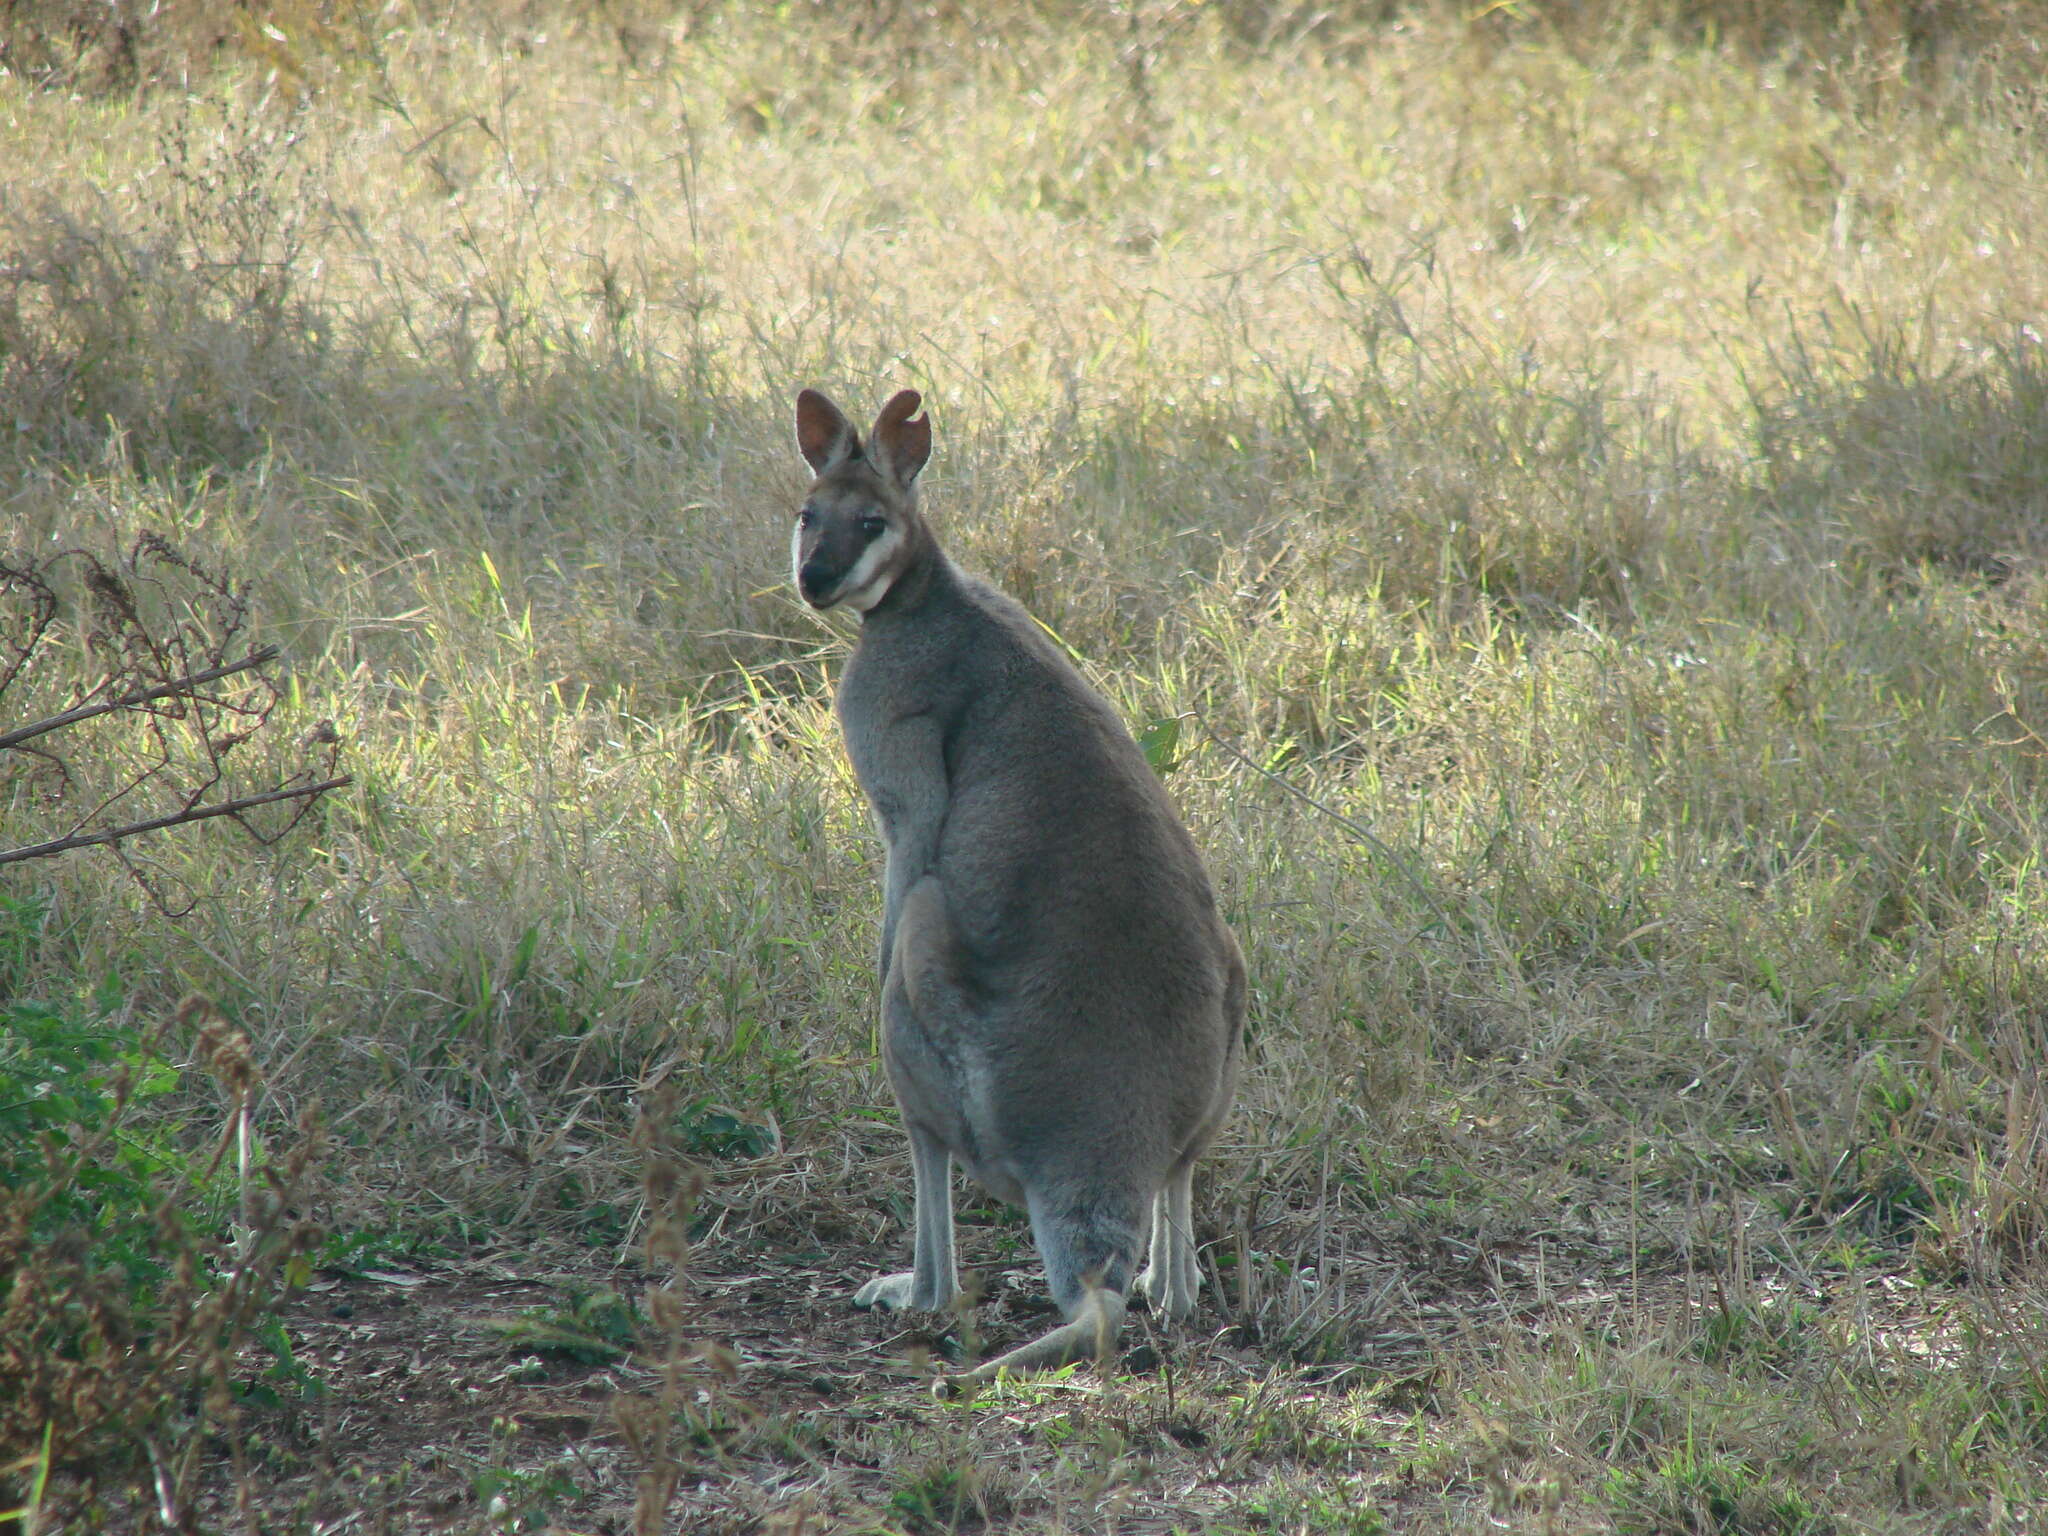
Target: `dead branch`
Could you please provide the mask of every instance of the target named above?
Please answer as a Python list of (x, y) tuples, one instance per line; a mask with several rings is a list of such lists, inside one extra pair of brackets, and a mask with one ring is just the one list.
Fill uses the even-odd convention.
[(13, 849), (0, 850), (0, 865), (55, 855), (78, 848), (106, 844), (145, 833), (225, 815), (232, 816), (255, 807), (301, 797), (315, 796), (352, 783), (352, 775), (340, 775), (317, 783), (275, 790), (216, 804), (197, 807), (95, 833), (74, 835)]
[(118, 698), (80, 705), (54, 716), (0, 734), (0, 750), (11, 748), (49, 731), (60, 729), (109, 712), (133, 708), (165, 698), (194, 694), (203, 685), (268, 663), (280, 654), (276, 646), (264, 646), (238, 661), (211, 668), (164, 683), (135, 690)]
[[(225, 817), (262, 845), (288, 835), (321, 796), (352, 781), (333, 771), (341, 737), (324, 721), (300, 738), (297, 771), (273, 766), (269, 785), (236, 786), (229, 755), (263, 734), (284, 694), (267, 669), (280, 658), (277, 646), (248, 644), (249, 602), (244, 588), (153, 534), (142, 536), (118, 559), (73, 547), (39, 558), (0, 557), (0, 718), (8, 704), (43, 703), (31, 722), (0, 731), (0, 793), (17, 805), (36, 803), (64, 809), (69, 829), (34, 843), (0, 849), (0, 865), (104, 846), (163, 910), (174, 911), (158, 880), (125, 852), (122, 844), (143, 834)], [(256, 807), (292, 804), (285, 825), (267, 830), (244, 816)]]

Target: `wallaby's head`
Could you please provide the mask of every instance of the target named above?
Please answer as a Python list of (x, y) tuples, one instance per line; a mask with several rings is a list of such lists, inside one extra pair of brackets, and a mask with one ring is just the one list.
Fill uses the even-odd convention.
[(931, 433), (928, 418), (917, 415), (922, 399), (915, 390), (900, 391), (883, 406), (865, 442), (839, 407), (819, 391), (804, 388), (796, 399), (796, 436), (800, 453), (816, 475), (802, 502), (792, 535), (792, 576), (803, 599), (820, 610), (846, 603), (865, 613), (874, 608), (931, 543), (917, 510), (913, 484), (930, 453)]

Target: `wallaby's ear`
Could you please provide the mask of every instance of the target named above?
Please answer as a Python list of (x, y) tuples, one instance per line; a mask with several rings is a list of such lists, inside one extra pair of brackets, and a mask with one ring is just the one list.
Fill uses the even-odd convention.
[(799, 392), (796, 402), (796, 438), (800, 453), (816, 474), (822, 475), (830, 468), (860, 452), (860, 442), (851, 422), (834, 402), (820, 391), (806, 388)]
[(921, 405), (921, 396), (917, 391), (906, 389), (893, 396), (881, 409), (872, 428), (871, 438), (883, 458), (887, 469), (901, 486), (907, 488), (925, 464), (931, 449), (931, 429), (928, 417), (916, 415)]

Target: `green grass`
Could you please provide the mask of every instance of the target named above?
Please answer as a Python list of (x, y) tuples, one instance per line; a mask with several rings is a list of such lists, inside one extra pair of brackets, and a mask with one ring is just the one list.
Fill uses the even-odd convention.
[[(1021, 11), (984, 37), (940, 16), (750, 10), (335, 15), (287, 6), (176, 89), (161, 68), (192, 40), (163, 21), (125, 84), (102, 53), (21, 55), (0, 83), (0, 474), (9, 547), (114, 546), (151, 529), (249, 581), (263, 637), (286, 647), (291, 732), (332, 717), (356, 781), (275, 852), (216, 827), (152, 839), (137, 856), (195, 905), (171, 919), (99, 854), (6, 870), (0, 1002), (62, 1001), (107, 976), (141, 1019), (198, 990), (252, 1034), (277, 1131), (317, 1098), (329, 1127), (323, 1222), (408, 1247), (548, 1246), (609, 1257), (636, 1227), (632, 1089), (659, 1080), (683, 1106), (677, 1144), (712, 1170), (695, 1226), (708, 1254), (848, 1250), (899, 1237), (909, 1175), (872, 1045), (878, 855), (828, 708), (849, 635), (786, 592), (793, 391), (820, 383), (851, 404), (924, 389), (938, 438), (924, 499), (949, 548), (1030, 605), (1140, 730), (1210, 859), (1253, 975), (1252, 1046), (1239, 1109), (1206, 1167), (1198, 1221), (1252, 1390), (1215, 1359), (1129, 1380), (1091, 1410), (1124, 1447), (1005, 1467), (1003, 1519), (1051, 1531), (1119, 1499), (1191, 1529), (1454, 1530), (1488, 1513), (1535, 1529), (1754, 1532), (1997, 1530), (2048, 1488), (2041, 1259), (2048, 1234), (2048, 884), (2048, 521), (2048, 191), (2031, 11), (1985, 4), (1925, 33), (1920, 12), (1503, 8), (1483, 19), (1345, 13), (1305, 36), (1251, 6)], [(882, 1471), (839, 1517), (947, 1529), (954, 1454), (839, 1426)], [(61, 833), (68, 809), (0, 776), (1, 843)], [(7, 695), (23, 718), (90, 665), (77, 635)], [(76, 741), (76, 770), (113, 772), (113, 744)]]

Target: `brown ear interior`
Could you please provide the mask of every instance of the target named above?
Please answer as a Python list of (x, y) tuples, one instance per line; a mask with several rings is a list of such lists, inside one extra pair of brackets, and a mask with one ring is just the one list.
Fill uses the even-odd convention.
[(931, 448), (931, 430), (928, 417), (915, 415), (921, 405), (921, 396), (917, 390), (905, 389), (893, 396), (878, 413), (871, 435), (885, 456), (890, 470), (902, 485), (908, 486), (926, 462)]
[(796, 437), (800, 453), (816, 474), (821, 474), (833, 464), (859, 451), (859, 439), (850, 421), (835, 403), (820, 391), (808, 388), (799, 391), (796, 401)]

